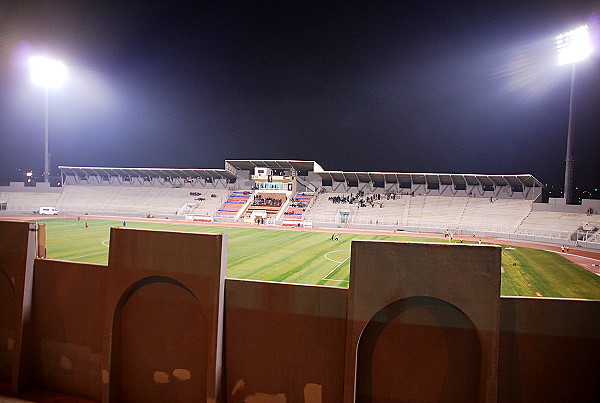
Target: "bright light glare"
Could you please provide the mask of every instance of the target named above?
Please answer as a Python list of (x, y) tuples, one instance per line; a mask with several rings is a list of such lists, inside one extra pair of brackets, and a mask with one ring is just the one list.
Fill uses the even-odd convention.
[(591, 54), (592, 49), (589, 37), (588, 26), (584, 25), (572, 30), (557, 36), (556, 41), (559, 59), (559, 65), (570, 64), (583, 60)]
[(66, 80), (67, 70), (66, 66), (62, 62), (42, 57), (31, 57), (29, 63), (31, 74), (31, 82), (37, 85), (49, 88), (55, 88), (60, 86)]

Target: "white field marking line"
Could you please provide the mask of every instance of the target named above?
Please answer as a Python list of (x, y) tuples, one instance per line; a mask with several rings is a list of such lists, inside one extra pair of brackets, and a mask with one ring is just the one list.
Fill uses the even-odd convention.
[(347, 252), (350, 250), (338, 250), (334, 251), (331, 251), (325, 254), (324, 256), (326, 259), (336, 263), (338, 263), (339, 264), (320, 280), (334, 281), (339, 282), (348, 282), (348, 280), (338, 280), (328, 279), (327, 277), (332, 274), (336, 270), (350, 258), (350, 256), (349, 256), (341, 262), (331, 259), (327, 256), (329, 253), (338, 252)]
[(69, 257), (69, 259), (77, 259), (85, 257), (93, 256), (96, 255), (103, 254), (107, 253), (104, 251), (99, 252), (93, 253), (81, 255), (73, 257)]
[(349, 280), (344, 280), (328, 279), (321, 279), (326, 281), (341, 282), (349, 282)]
[(107, 246), (105, 247), (109, 247), (109, 244), (110, 240), (108, 239), (103, 241), (102, 240), (102, 245)]
[[(330, 258), (327, 256), (332, 253), (341, 252), (349, 252), (349, 250), (335, 250), (333, 251), (327, 252), (324, 256), (326, 259), (336, 263), (344, 263)], [(346, 257), (346, 259), (344, 261), (348, 259)]]

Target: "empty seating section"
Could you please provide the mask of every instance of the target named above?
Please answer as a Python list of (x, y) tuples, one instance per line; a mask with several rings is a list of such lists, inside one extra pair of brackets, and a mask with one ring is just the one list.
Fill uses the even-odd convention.
[(284, 214), (284, 218), (287, 220), (292, 219), (296, 219), (301, 220), (315, 195), (312, 193), (297, 193), (291, 201), (287, 209)]
[[(184, 215), (192, 210), (196, 210), (204, 206), (212, 214), (228, 192), (224, 190), (215, 191), (211, 189), (169, 188), (121, 186), (65, 186), (56, 207), (60, 211), (82, 214), (86, 213), (99, 214), (156, 215), (163, 215), (167, 216)], [(195, 194), (207, 195), (203, 200)]]
[(484, 198), (467, 198), (467, 203), (458, 228), (473, 229), (488, 228), (494, 231), (513, 232), (519, 227), (527, 215), (531, 212), (533, 203), (531, 200), (515, 199), (493, 199), (493, 203), (490, 199)]
[(12, 211), (29, 212), (38, 211), (40, 207), (45, 206), (56, 207), (56, 204), (61, 194), (59, 193), (48, 193), (26, 192), (0, 192), (0, 200), (7, 203), (6, 209)]
[(581, 227), (591, 228), (593, 227), (600, 228), (600, 215), (596, 214), (592, 215), (559, 212), (531, 211), (529, 215), (523, 220), (521, 227), (524, 230), (528, 228), (543, 228), (552, 229), (558, 231), (575, 231)]
[[(70, 212), (79, 214), (82, 213), (101, 213), (106, 212), (103, 206), (107, 205), (109, 200), (114, 197), (119, 187), (73, 186), (64, 186), (62, 195), (56, 207), (60, 211)], [(115, 206), (115, 210), (119, 210)]]
[(233, 217), (241, 210), (252, 195), (252, 192), (246, 191), (236, 191), (231, 193), (227, 199), (216, 212), (214, 216), (221, 217)]
[(250, 205), (246, 210), (245, 215), (249, 216), (254, 211), (266, 211), (267, 217), (273, 218), (277, 216), (282, 207), (285, 203), (287, 199), (286, 195), (282, 193), (259, 193), (254, 196), (254, 199)]
[(442, 196), (424, 196), (422, 211), (422, 226), (434, 226), (451, 227), (460, 226), (460, 221), (463, 216), (463, 213), (468, 202), (468, 198)]

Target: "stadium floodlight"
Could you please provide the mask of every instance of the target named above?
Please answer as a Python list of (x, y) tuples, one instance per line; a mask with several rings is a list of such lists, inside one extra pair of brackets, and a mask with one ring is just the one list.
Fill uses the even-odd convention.
[(587, 25), (584, 25), (562, 34), (561, 34), (556, 37), (556, 42), (558, 53), (558, 65), (572, 64), (585, 59), (592, 53), (592, 48), (589, 36), (589, 30)]
[(55, 88), (60, 86), (65, 81), (67, 74), (67, 68), (62, 62), (38, 56), (30, 58), (29, 63), (31, 74), (31, 81), (36, 85), (48, 88)]
[(569, 115), (567, 145), (565, 164), (565, 173), (564, 196), (566, 204), (573, 204), (573, 171), (575, 159), (573, 155), (574, 122), (575, 114), (574, 90), (575, 76), (575, 64), (589, 57), (592, 52), (592, 48), (589, 36), (588, 25), (584, 25), (562, 34), (556, 36), (556, 42), (558, 53), (558, 65), (572, 64)]
[(60, 61), (37, 56), (29, 59), (29, 64), (31, 75), (31, 80), (34, 84), (45, 88), (45, 138), (44, 161), (44, 182), (50, 182), (49, 158), (48, 135), (48, 88), (58, 88), (66, 80), (67, 72), (67, 67)]

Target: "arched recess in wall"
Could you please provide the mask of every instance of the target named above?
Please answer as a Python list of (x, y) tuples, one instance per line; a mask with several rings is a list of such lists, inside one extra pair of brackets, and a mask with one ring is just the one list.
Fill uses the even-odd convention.
[(12, 377), (13, 353), (16, 331), (15, 327), (18, 308), (14, 286), (9, 276), (1, 266), (0, 268), (0, 382), (5, 383), (11, 383)]
[(480, 384), (481, 346), (477, 331), (470, 319), (458, 308), (444, 301), (429, 297), (412, 297), (393, 302), (378, 312), (366, 326), (359, 341), (357, 357), (356, 402), (449, 401), (472, 402), (478, 401)]
[(153, 402), (180, 401), (201, 401), (206, 397), (208, 339), (206, 319), (199, 300), (189, 288), (174, 279), (161, 276), (151, 276), (136, 282), (121, 297), (115, 310), (111, 345), (110, 376), (110, 400), (122, 402), (135, 401)]

